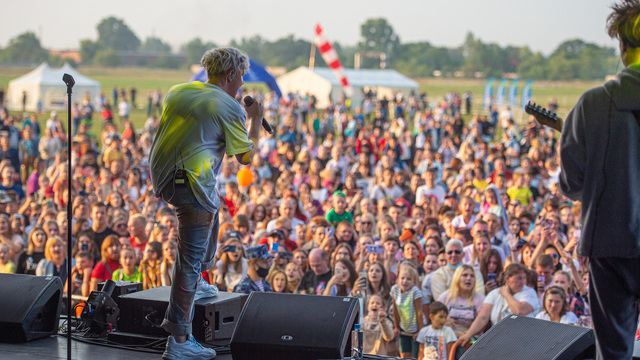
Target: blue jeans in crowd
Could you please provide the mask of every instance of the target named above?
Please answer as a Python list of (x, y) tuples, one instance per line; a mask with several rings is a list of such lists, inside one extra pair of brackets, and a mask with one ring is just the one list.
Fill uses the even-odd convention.
[(201, 271), (207, 270), (213, 266), (219, 228), (218, 213), (211, 213), (203, 208), (197, 201), (190, 188), (187, 181), (187, 185), (177, 186), (170, 184), (161, 192), (161, 197), (165, 202), (174, 206), (178, 220), (178, 251), (175, 264), (169, 304), (161, 327), (172, 335), (187, 335), (192, 333), (192, 327), (194, 300), (197, 284), (201, 277)]

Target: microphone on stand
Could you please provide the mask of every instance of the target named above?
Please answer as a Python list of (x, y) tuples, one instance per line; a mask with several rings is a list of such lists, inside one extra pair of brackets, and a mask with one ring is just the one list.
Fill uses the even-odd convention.
[[(262, 122), (262, 126), (269, 134), (273, 134), (274, 132), (272, 128), (265, 118), (263, 116)], [(245, 96), (244, 99), (243, 99), (246, 106), (250, 106), (254, 103), (254, 99), (250, 96)]]

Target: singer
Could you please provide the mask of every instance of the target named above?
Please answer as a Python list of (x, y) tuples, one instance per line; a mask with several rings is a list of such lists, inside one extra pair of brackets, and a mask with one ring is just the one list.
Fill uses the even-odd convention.
[[(158, 131), (153, 143), (149, 160), (153, 188), (156, 196), (175, 208), (178, 219), (178, 255), (176, 260), (169, 304), (162, 326), (169, 334), (163, 359), (210, 359), (215, 357), (215, 351), (198, 344), (192, 336), (193, 301), (200, 298), (216, 296), (219, 290), (202, 279), (201, 271), (213, 267), (219, 226), (218, 219), (219, 198), (216, 188), (216, 177), (219, 173), (224, 154), (235, 157), (241, 164), (248, 164), (257, 146), (264, 108), (257, 100), (244, 108), (234, 97), (243, 83), (243, 77), (249, 69), (249, 58), (235, 48), (217, 48), (207, 51), (200, 60), (208, 75), (207, 83), (197, 81), (173, 86), (167, 94)], [(247, 133), (245, 108), (251, 123)]]

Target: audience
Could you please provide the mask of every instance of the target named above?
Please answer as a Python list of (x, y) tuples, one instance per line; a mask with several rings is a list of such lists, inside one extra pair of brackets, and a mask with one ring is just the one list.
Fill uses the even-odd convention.
[[(587, 263), (575, 256), (580, 234), (580, 204), (568, 201), (557, 190), (558, 142), (532, 120), (499, 137), (495, 120), (475, 114), (467, 124), (460, 116), (460, 96), (454, 92), (435, 102), (421, 94), (380, 97), (372, 92), (362, 94), (368, 110), (351, 108), (342, 98), (319, 110), (313, 97), (296, 94), (278, 95), (253, 91), (239, 93), (239, 98), (248, 94), (263, 102), (276, 134), (262, 136), (252, 163), (253, 183), (248, 187), (238, 185), (236, 175), (241, 166), (231, 157), (224, 161), (218, 180), (220, 232), (215, 264), (211, 269), (201, 269), (203, 278), (223, 290), (247, 293), (258, 291), (358, 297), (361, 304), (366, 353), (407, 357), (446, 358), (452, 342), (466, 343), (510, 313), (589, 326)], [(64, 126), (54, 113), (41, 135), (37, 114), (12, 114), (0, 106), (0, 172), (0, 273), (53, 275), (72, 282), (74, 295), (86, 296), (106, 279), (142, 282), (145, 289), (170, 285), (180, 242), (175, 211), (157, 198), (149, 180), (148, 153), (160, 120), (153, 115), (143, 127), (136, 128), (127, 120), (122, 130), (107, 116), (99, 127), (92, 119), (103, 112), (104, 96), (91, 99), (82, 94), (82, 123), (72, 131), (72, 177), (67, 179), (67, 143)], [(66, 224), (67, 193), (72, 192), (72, 223)], [(67, 225), (73, 230), (70, 244), (65, 240)], [(72, 259), (66, 259), (66, 246), (72, 246)], [(66, 261), (73, 262), (70, 277), (66, 272)]]

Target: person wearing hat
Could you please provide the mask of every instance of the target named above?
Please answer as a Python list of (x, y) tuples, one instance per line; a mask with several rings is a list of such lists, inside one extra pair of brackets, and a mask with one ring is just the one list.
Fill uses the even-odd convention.
[(346, 195), (341, 191), (339, 190), (334, 192), (332, 196), (333, 208), (327, 213), (326, 218), (332, 226), (336, 227), (335, 226), (342, 221), (347, 221), (353, 224), (353, 216), (350, 212), (345, 210), (347, 206)]
[(275, 257), (269, 253), (267, 245), (258, 245), (246, 249), (247, 263), (247, 274), (243, 276), (239, 283), (234, 287), (233, 292), (249, 294), (254, 291), (267, 292), (272, 292), (272, 288), (265, 279), (268, 275), (270, 266), (268, 261)]
[(280, 228), (276, 228), (268, 233), (266, 237), (260, 240), (259, 245), (267, 245), (270, 249), (274, 243), (276, 243), (283, 247), (288, 251), (292, 251), (297, 248), (297, 244), (293, 240), (288, 239), (284, 231)]

